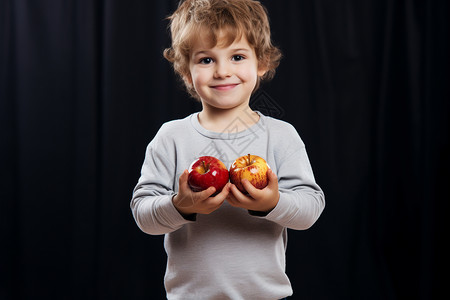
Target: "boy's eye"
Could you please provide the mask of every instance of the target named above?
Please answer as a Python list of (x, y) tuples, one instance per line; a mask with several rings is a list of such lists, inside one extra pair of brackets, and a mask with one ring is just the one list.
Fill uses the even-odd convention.
[(198, 61), (202, 64), (209, 64), (213, 62), (212, 58), (206, 57), (199, 60), (201, 61)]
[(245, 59), (245, 57), (241, 55), (233, 55), (232, 58), (233, 61), (240, 61), (244, 59)]

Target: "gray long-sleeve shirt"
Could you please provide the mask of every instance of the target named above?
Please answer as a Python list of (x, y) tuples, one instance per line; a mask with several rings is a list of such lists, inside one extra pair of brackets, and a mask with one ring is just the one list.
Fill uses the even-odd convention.
[[(234, 132), (241, 120), (236, 118), (224, 133), (211, 132), (201, 126), (196, 113), (182, 119), (165, 123), (148, 146), (140, 178), (133, 194), (131, 205), (133, 215), (140, 229), (149, 234), (165, 234), (164, 246), (168, 257), (164, 281), (168, 299), (279, 299), (292, 294), (292, 289), (288, 278), (285, 273), (285, 253), (287, 242), (287, 228), (300, 230), (309, 228), (319, 217), (325, 206), (324, 194), (315, 181), (304, 144), (294, 127), (287, 123), (261, 114), (258, 122), (244, 131)], [(218, 157), (228, 168), (235, 159), (248, 153), (263, 157), (278, 177), (280, 196), (277, 206), (265, 216), (256, 216), (243, 209), (234, 207), (225, 202), (219, 209), (208, 215), (198, 214), (195, 221), (187, 220), (180, 215), (172, 203), (172, 198), (178, 190), (178, 177), (199, 156), (208, 155)]]

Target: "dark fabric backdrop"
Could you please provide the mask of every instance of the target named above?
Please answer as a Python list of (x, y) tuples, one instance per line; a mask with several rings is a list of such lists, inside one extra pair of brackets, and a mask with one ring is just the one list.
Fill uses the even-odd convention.
[[(175, 9), (177, 1), (66, 0), (62, 1), (0, 0), (0, 169), (1, 175), (0, 202), (0, 299), (164, 299), (163, 277), (166, 260), (161, 236), (147, 236), (135, 225), (129, 206), (132, 190), (139, 176), (146, 146), (163, 122), (197, 111), (201, 107), (187, 96), (162, 54), (162, 50), (169, 45), (166, 16)], [(264, 98), (273, 106), (257, 107), (293, 124), (306, 143), (317, 181), (324, 188), (327, 203), (324, 213), (315, 225), (307, 231), (290, 231), (287, 255), (287, 270), (295, 291), (293, 299), (433, 299), (443, 292), (448, 279), (445, 218), (447, 214), (449, 174), (449, 66), (449, 2), (400, 0), (336, 1), (314, 0), (266, 1), (270, 15), (275, 43), (281, 47), (284, 57), (274, 80), (262, 86)]]

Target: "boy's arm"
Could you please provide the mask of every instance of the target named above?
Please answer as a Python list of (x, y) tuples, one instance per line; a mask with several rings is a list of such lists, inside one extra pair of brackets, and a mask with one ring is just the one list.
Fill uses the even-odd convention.
[(168, 233), (178, 229), (187, 223), (192, 222), (184, 218), (173, 205), (172, 198), (176, 195), (173, 189), (176, 176), (176, 171), (173, 162), (173, 151), (167, 148), (159, 149), (155, 149), (157, 143), (151, 142), (147, 148), (145, 159), (141, 172), (141, 176), (134, 190), (130, 206), (135, 220), (139, 228), (146, 233), (154, 235)]
[(251, 215), (268, 219), (290, 229), (302, 230), (307, 229), (313, 225), (319, 217), (325, 206), (324, 193), (315, 181), (311, 166), (306, 151), (305, 146), (294, 127), (290, 126), (278, 127), (278, 132), (272, 135), (278, 138), (272, 142), (275, 163), (274, 164), (275, 169), (268, 174), (269, 182), (265, 189), (259, 190), (254, 187), (250, 183), (243, 180), (243, 184), (248, 194), (247, 196), (241, 192), (233, 185), (231, 185), (231, 193), (227, 201), (233, 206), (247, 209)]
[(278, 181), (280, 196), (277, 205), (264, 217), (288, 228), (299, 230), (307, 229), (313, 225), (319, 217), (325, 206), (324, 193), (315, 181), (311, 166), (303, 143), (301, 143), (297, 149), (282, 160), (278, 166)]
[(315, 182), (306, 152), (304, 146), (299, 146), (292, 155), (288, 155), (286, 160), (283, 159), (281, 163), (277, 164), (278, 178), (276, 174), (269, 170), (268, 176), (270, 181), (265, 188), (260, 190), (252, 186), (252, 184), (244, 179), (242, 183), (248, 194), (246, 195), (239, 191), (235, 185), (231, 185), (231, 193), (227, 200), (233, 206), (247, 209), (251, 215), (265, 218), (288, 228), (300, 230), (310, 228), (319, 217), (325, 206), (324, 195), (321, 189)]

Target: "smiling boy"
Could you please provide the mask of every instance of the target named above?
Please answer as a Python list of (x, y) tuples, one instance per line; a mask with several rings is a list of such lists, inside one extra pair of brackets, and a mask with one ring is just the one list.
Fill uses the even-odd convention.
[[(190, 58), (189, 65), (190, 76), (185, 79), (192, 85), (202, 102), (203, 110), (199, 116), (201, 122), (212, 112), (216, 111), (220, 113), (224, 110), (230, 110), (237, 116), (243, 116), (242, 112), (247, 108), (250, 97), (256, 85), (257, 79), (265, 74), (265, 69), (258, 69), (258, 61), (254, 50), (248, 43), (245, 36), (241, 36), (229, 46), (218, 44), (211, 48), (209, 40), (204, 37), (199, 37), (193, 42), (192, 49), (192, 54)], [(226, 41), (224, 36), (224, 32), (219, 31), (218, 42)], [(221, 131), (225, 128), (206, 128), (215, 131)], [(230, 120), (224, 120), (225, 122), (233, 120), (235, 116), (231, 116)], [(217, 125), (213, 121), (211, 125)]]
[[(303, 142), (294, 127), (287, 123), (251, 110), (249, 106), (250, 97), (262, 80), (271, 79), (279, 62), (281, 52), (270, 41), (270, 29), (266, 12), (258, 1), (246, 0), (187, 0), (182, 2), (170, 18), (172, 45), (164, 53), (184, 82), (189, 93), (201, 102), (202, 110), (183, 119), (165, 123), (148, 146), (139, 181), (134, 190), (131, 206), (134, 217), (140, 229), (149, 234), (165, 234), (165, 249), (168, 256), (165, 283), (167, 299), (279, 299), (292, 295), (292, 287), (285, 273), (285, 252), (287, 244), (287, 229), (307, 230), (318, 219), (325, 205), (323, 192), (315, 181)], [(192, 192), (187, 183), (187, 167), (198, 156), (219, 154), (222, 161), (228, 166), (238, 157), (249, 153), (263, 157), (271, 167), (268, 187), (258, 190), (247, 181), (242, 182), (247, 193), (241, 192), (229, 182), (220, 193), (213, 197), (214, 187), (200, 192)], [(235, 145), (245, 145), (244, 149)]]

